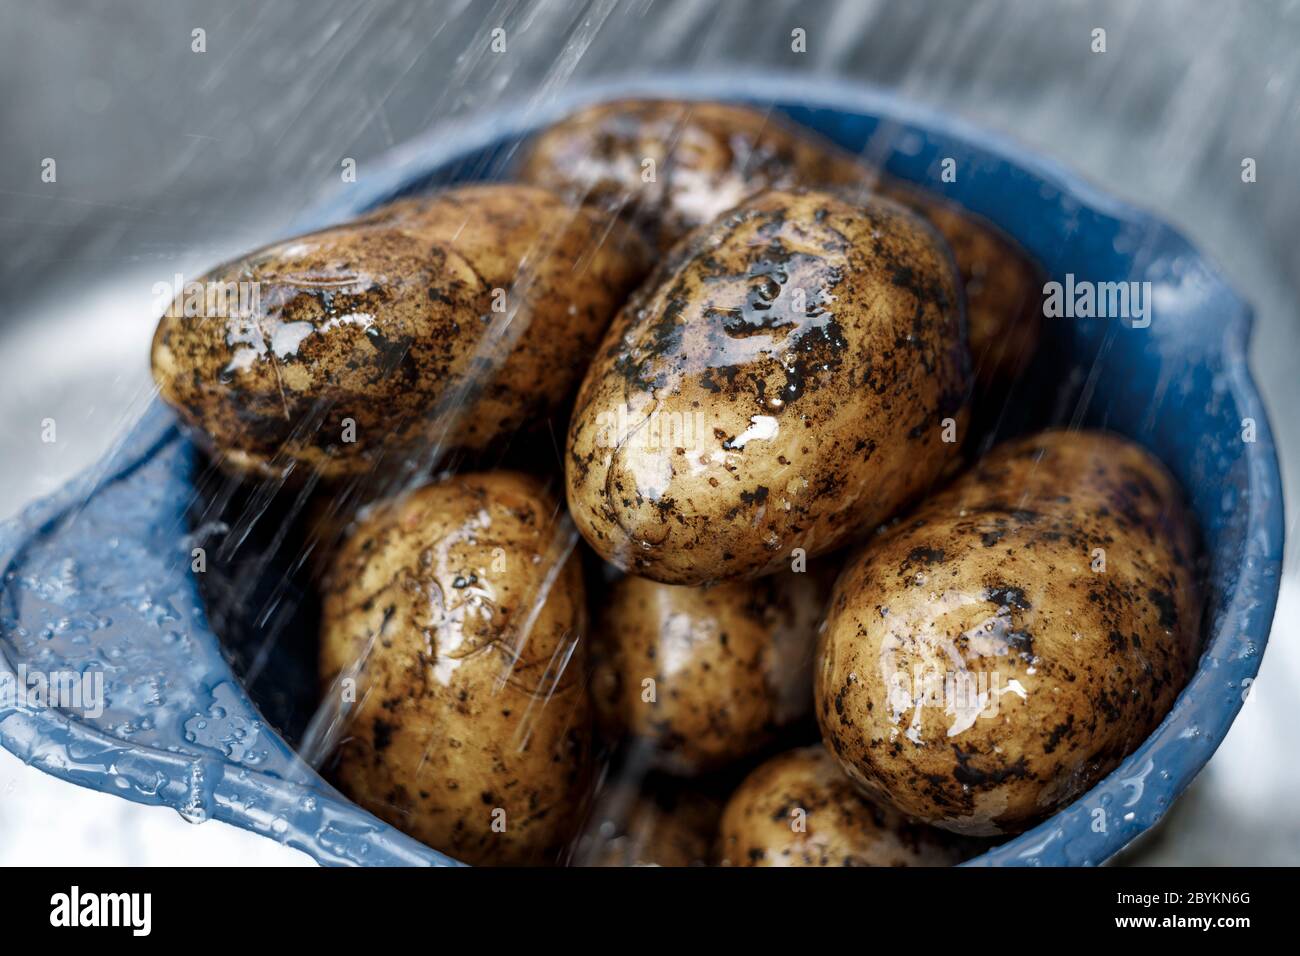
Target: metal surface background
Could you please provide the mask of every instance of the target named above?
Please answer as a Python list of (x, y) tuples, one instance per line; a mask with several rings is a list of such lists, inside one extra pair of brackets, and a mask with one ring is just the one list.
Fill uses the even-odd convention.
[[(1293, 2), (891, 2), (801, 3), (643, 2), (459, 2), (427, 4), (124, 2), (92, 9), (82, 3), (0, 2), (0, 446), (0, 514), (6, 515), (97, 459), (148, 399), (147, 343), (154, 323), (152, 286), (178, 272), (190, 275), (272, 231), (338, 184), (341, 159), (354, 157), (364, 178), (367, 158), (433, 125), (505, 102), (540, 102), (571, 81), (667, 70), (770, 66), (879, 84), (1014, 137), (1173, 222), (1216, 259), (1257, 308), (1254, 366), (1273, 414), (1291, 503), (1300, 491), (1299, 349), (1300, 249), (1291, 236), (1300, 208), (1294, 165), (1300, 154), (1300, 4)], [(1295, 646), (1299, 606), (1294, 521), (1281, 603), (1261, 681), (1224, 747), (1139, 858), (1146, 862), (1295, 862), (1300, 860), (1300, 814), (1291, 795), (1300, 779), (1289, 702), (1300, 682), (1300, 651)], [(0, 760), (0, 861), (249, 861), (287, 858), (287, 850), (212, 824), (189, 831), (166, 811), (136, 808), (51, 781), (7, 758)], [(489, 30), (506, 29), (507, 53), (487, 52)], [(1242, 157), (1257, 160), (1258, 182), (1241, 182)], [(808, 53), (790, 51), (793, 28), (807, 30)], [(58, 421), (58, 442), (40, 441), (44, 418)], [(56, 159), (58, 182), (41, 182), (41, 161)], [(1107, 52), (1091, 52), (1091, 30), (1107, 30)], [(190, 50), (194, 28), (206, 30), (207, 53)]]

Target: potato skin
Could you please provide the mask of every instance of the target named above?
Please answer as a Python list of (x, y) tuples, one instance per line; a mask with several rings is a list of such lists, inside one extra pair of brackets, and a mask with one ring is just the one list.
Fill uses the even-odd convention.
[[(283, 478), (314, 471), (332, 479), (378, 470), (382, 460), (436, 447), (478, 450), (558, 406), (578, 380), (583, 359), (596, 346), (609, 320), (644, 270), (640, 243), (615, 224), (600, 224), (589, 210), (569, 210), (559, 198), (531, 186), (493, 185), (460, 188), (379, 211), (358, 223), (339, 226), (272, 246), (210, 272), (202, 282), (252, 282), (260, 292), (250, 316), (187, 317), (170, 313), (161, 319), (153, 341), (153, 375), (163, 395), (225, 468), (237, 474)], [(525, 278), (515, 283), (525, 253), (530, 264)]]
[[(534, 477), (495, 471), (452, 477), (382, 506), (359, 524), (336, 558), (322, 611), (321, 673), (326, 686), (340, 675), (356, 674), (356, 698), (346, 735), (337, 751), (336, 781), (342, 790), (367, 809), (420, 840), (459, 859), (478, 864), (529, 864), (556, 861), (579, 816), (589, 780), (590, 714), (585, 672), (585, 607), (579, 560), (569, 554), (525, 637), (519, 632), (568, 538), (556, 502)], [(504, 808), (506, 831), (493, 832), (493, 814)]]
[[(814, 697), (823, 737), (850, 776), (868, 793), (914, 818), (974, 836), (1018, 832), (1085, 792), (1150, 734), (1167, 712), (1195, 664), (1201, 611), (1194, 574), (1195, 536), (1174, 481), (1151, 455), (1127, 440), (1102, 432), (1048, 431), (999, 445), (971, 471), (851, 560), (840, 577), (819, 644)], [(1104, 570), (1094, 570), (1095, 548), (1104, 550)], [(950, 691), (937, 682), (952, 676)]]
[(582, 385), (570, 425), (566, 479), (570, 510), (581, 533), (604, 559), (630, 572), (666, 583), (692, 584), (769, 574), (788, 562), (793, 548), (804, 548), (809, 557), (832, 550), (885, 518), (925, 490), (957, 453), (957, 444), (943, 441), (943, 419), (953, 418), (958, 436), (966, 419), (969, 367), (957, 278), (949, 256), (930, 226), (898, 205), (879, 199), (853, 205), (826, 193), (772, 191), (753, 198), (677, 246), (617, 316)]
[[(832, 579), (825, 568), (798, 573), (788, 571), (754, 581), (734, 581), (703, 587), (672, 586), (629, 575), (612, 586), (593, 644), (593, 695), (601, 729), (615, 740), (628, 733), (649, 747), (652, 762), (663, 770), (690, 775), (718, 768), (754, 752), (772, 740), (778, 730), (811, 713), (812, 663), (818, 625), (828, 601)], [(644, 701), (643, 680), (654, 679), (655, 701)]]
[(960, 274), (966, 299), (970, 349), (976, 380), (987, 389), (1009, 385), (1026, 369), (1036, 350), (1041, 334), (1043, 273), (1023, 249), (993, 225), (950, 202), (894, 180), (882, 181), (880, 191), (923, 215), (938, 229), (950, 246)]
[[(618, 100), (587, 107), (540, 132), (530, 143), (518, 170), (519, 179), (560, 192), (572, 202), (588, 203), (634, 222), (659, 250), (666, 251), (691, 231), (765, 189), (861, 183), (864, 170), (831, 145), (760, 110), (719, 103), (672, 100)], [(654, 160), (654, 179), (646, 182), (644, 161)]]
[[(910, 823), (892, 810), (868, 800), (856, 789), (821, 743), (780, 754), (756, 768), (739, 786), (725, 806), (720, 823), (717, 855), (722, 865), (751, 867), (760, 866), (825, 867), (858, 866), (945, 866), (959, 863), (963, 854), (951, 839), (936, 830)], [(802, 830), (796, 830), (796, 810), (803, 810)]]
[(604, 867), (685, 867), (710, 865), (720, 806), (719, 802), (702, 793), (679, 787), (654, 786), (640, 792), (629, 783), (621, 782), (615, 784), (597, 799), (596, 807), (575, 852), (574, 865)]

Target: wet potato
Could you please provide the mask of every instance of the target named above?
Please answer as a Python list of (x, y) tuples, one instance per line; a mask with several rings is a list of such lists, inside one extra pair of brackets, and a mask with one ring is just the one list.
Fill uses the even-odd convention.
[(573, 202), (590, 204), (633, 221), (662, 252), (692, 231), (765, 189), (860, 184), (866, 171), (826, 142), (763, 111), (730, 104), (665, 100), (619, 100), (585, 108), (543, 130), (530, 142), (518, 171), (520, 180), (555, 190)]
[[(556, 189), (574, 202), (586, 202), (631, 220), (664, 251), (695, 229), (766, 189), (805, 187), (876, 191), (917, 211), (933, 223), (951, 247), (965, 291), (971, 351), (977, 380), (986, 387), (1005, 386), (1023, 371), (1036, 349), (1040, 333), (1042, 275), (1023, 249), (992, 224), (949, 201), (888, 176), (830, 142), (769, 112), (739, 105), (675, 100), (620, 100), (582, 109), (535, 136), (520, 166), (520, 179)], [(655, 177), (647, 182), (645, 162), (653, 160)]]
[(707, 795), (682, 787), (653, 786), (642, 792), (627, 782), (618, 782), (601, 794), (583, 835), (577, 843), (573, 864), (580, 866), (611, 867), (643, 866), (680, 867), (709, 865), (721, 804)]
[(360, 522), (335, 560), (322, 611), (321, 672), (328, 697), (340, 694), (338, 678), (356, 679), (355, 703), (338, 750), (334, 777), (342, 790), (367, 809), (430, 846), (471, 863), (512, 864), (554, 862), (573, 833), (589, 782), (590, 712), (585, 673), (585, 606), (579, 562), (566, 545), (572, 541), (558, 502), (533, 478), (507, 471), (451, 477), (383, 506)]
[(947, 240), (959, 272), (966, 300), (970, 350), (976, 379), (986, 388), (1010, 385), (1026, 369), (1036, 350), (1041, 333), (1043, 273), (1015, 242), (993, 225), (950, 202), (894, 180), (882, 182), (879, 191), (925, 216)]
[(865, 546), (840, 575), (819, 646), (814, 699), (824, 739), (849, 775), (872, 796), (915, 818), (975, 836), (1020, 832), (1086, 791), (1152, 732), (1171, 706), (1194, 666), (1201, 614), (1194, 577), (1195, 537), (1174, 481), (1153, 457), (1129, 441), (1101, 432), (1051, 431), (999, 445), (970, 472), (886, 534)]
[(951, 260), (931, 227), (899, 205), (879, 199), (852, 205), (826, 193), (772, 191), (753, 198), (675, 248), (617, 316), (582, 385), (570, 426), (566, 472), (569, 507), (583, 536), (604, 559), (632, 573), (666, 583), (693, 584), (772, 573), (800, 547), (809, 557), (832, 550), (923, 493), (956, 455), (958, 436), (966, 419), (969, 372), (960, 296)]
[(833, 580), (826, 567), (798, 573), (788, 571), (757, 580), (727, 582), (705, 587), (672, 586), (629, 576), (612, 586), (593, 643), (593, 695), (601, 728), (614, 740), (629, 735), (650, 751), (652, 763), (674, 773), (695, 774), (726, 765), (751, 754), (772, 740), (778, 731), (811, 713), (812, 660), (817, 630)]
[(598, 222), (590, 211), (570, 209), (558, 198), (536, 187), (503, 184), (465, 187), (379, 211), (361, 222), (342, 225), (270, 247), (208, 273), (203, 287), (245, 282), (258, 291), (250, 314), (185, 316), (181, 307), (162, 317), (153, 342), (153, 374), (161, 393), (225, 467), (238, 474), (282, 478), (315, 471), (329, 478), (363, 475), (389, 463), (441, 447), (480, 449), (558, 407), (580, 377), (583, 358), (595, 348), (609, 320), (645, 268), (641, 243), (617, 224)]
[(717, 855), (722, 865), (747, 866), (839, 867), (846, 866), (944, 866), (958, 864), (965, 854), (947, 834), (906, 821), (902, 816), (863, 797), (820, 743), (783, 753), (759, 766), (740, 785), (725, 806), (720, 823)]
[[(276, 478), (300, 463), (327, 473), (363, 466), (367, 453), (376, 450), (366, 437), (382, 435), (401, 448), (424, 434), (424, 412), (434, 404), (441, 384), (423, 371), (449, 361), (454, 344), (447, 334), (459, 316), (484, 312), (485, 290), (467, 262), (457, 254), (400, 231), (340, 226), (265, 249), (208, 273), (204, 283), (251, 283), (258, 291), (256, 311), (249, 315), (164, 315), (153, 342), (153, 375), (162, 395), (195, 430), (200, 441), (232, 472)], [(345, 419), (353, 420), (359, 442), (344, 443)]]

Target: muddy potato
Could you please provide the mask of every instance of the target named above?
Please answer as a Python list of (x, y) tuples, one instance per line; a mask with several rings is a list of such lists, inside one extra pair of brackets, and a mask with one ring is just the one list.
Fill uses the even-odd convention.
[(819, 643), (815, 697), (823, 738), (850, 776), (870, 794), (912, 817), (974, 836), (1020, 831), (1086, 791), (1152, 732), (1183, 687), (1197, 654), (1200, 608), (1193, 574), (1194, 536), (1174, 481), (1148, 452), (1106, 432), (1050, 431), (999, 445), (966, 476), (928, 501), (896, 528), (864, 547), (842, 572)]
[(977, 380), (986, 387), (1010, 384), (1027, 366), (1037, 348), (1041, 332), (1043, 274), (1016, 243), (991, 224), (952, 203), (890, 179), (879, 187), (884, 194), (914, 209), (931, 221), (950, 245), (966, 297), (970, 352)]
[[(976, 376), (985, 387), (1009, 383), (1024, 369), (1037, 346), (1040, 332), (1042, 275), (1022, 249), (990, 223), (941, 198), (893, 178), (813, 133), (761, 110), (735, 105), (674, 100), (625, 100), (591, 106), (553, 125), (534, 138), (521, 167), (521, 178), (562, 192), (574, 202), (587, 202), (635, 221), (647, 236), (665, 250), (695, 228), (763, 190), (773, 188), (844, 186), (876, 191), (905, 204), (930, 220), (951, 246), (966, 295), (970, 342)], [(655, 177), (647, 182), (645, 161), (655, 161)]]
[(580, 816), (589, 775), (590, 713), (585, 673), (584, 600), (579, 561), (568, 552), (569, 539), (558, 502), (533, 478), (507, 471), (452, 477), (383, 506), (359, 523), (336, 558), (322, 612), (321, 671), (328, 695), (338, 695), (338, 678), (356, 679), (355, 701), (337, 754), (336, 782), (352, 799), (404, 831), (451, 856), (477, 864), (520, 864), (556, 861)]
[(764, 111), (728, 104), (674, 100), (621, 100), (588, 107), (547, 128), (530, 142), (518, 172), (521, 180), (558, 191), (572, 201), (588, 203), (631, 220), (664, 252), (692, 230), (767, 188), (859, 183), (865, 171), (834, 147)]
[(817, 630), (834, 579), (825, 568), (799, 573), (787, 571), (754, 581), (736, 581), (701, 587), (672, 586), (629, 575), (611, 588), (593, 643), (593, 694), (601, 728), (614, 739), (630, 734), (648, 749), (655, 765), (676, 773), (693, 774), (719, 767), (748, 755), (769, 742), (778, 730), (811, 713), (812, 662)]
[(719, 826), (718, 855), (721, 865), (748, 866), (840, 867), (845, 866), (948, 866), (960, 862), (963, 855), (949, 835), (909, 822), (898, 814), (863, 797), (822, 745), (817, 744), (784, 753), (760, 765), (741, 783), (724, 808)]
[(575, 851), (573, 863), (579, 866), (614, 867), (641, 866), (679, 867), (709, 865), (721, 805), (706, 795), (677, 786), (673, 787), (655, 786), (642, 791), (628, 783), (620, 782), (611, 787), (597, 799), (595, 808)]
[[(159, 322), (153, 343), (153, 375), (163, 397), (197, 433), (196, 437), (232, 472), (277, 477), (305, 466), (329, 475), (363, 467), (379, 449), (378, 437), (395, 446), (412, 445), (426, 430), (425, 413), (435, 405), (443, 383), (428, 372), (450, 361), (458, 343), (448, 332), (463, 316), (484, 313), (485, 290), (469, 264), (451, 249), (435, 249), (427, 242), (399, 230), (342, 226), (273, 246), (214, 270), (202, 279), (204, 288), (249, 283), (248, 309), (185, 315), (179, 301)], [(345, 442), (348, 419), (357, 441)]]
[(339, 226), (269, 247), (207, 274), (201, 289), (250, 288), (244, 309), (208, 308), (201, 301), (188, 317), (181, 299), (160, 321), (153, 343), (153, 374), (161, 392), (226, 468), (236, 473), (284, 478), (315, 470), (328, 478), (363, 475), (398, 456), (452, 447), (480, 449), (559, 405), (580, 376), (580, 369), (643, 267), (638, 240), (586, 210), (570, 210), (559, 198), (533, 187), (500, 184), (457, 189), (380, 211), (359, 223)]
[(852, 205), (826, 193), (771, 191), (754, 198), (679, 244), (621, 311), (587, 372), (570, 425), (566, 478), (570, 510), (584, 537), (604, 559), (632, 573), (666, 583), (694, 584), (770, 573), (787, 564), (795, 547), (812, 556), (834, 549), (924, 492), (954, 456), (966, 415), (969, 369), (957, 279), (950, 258), (931, 227), (899, 205), (878, 199)]

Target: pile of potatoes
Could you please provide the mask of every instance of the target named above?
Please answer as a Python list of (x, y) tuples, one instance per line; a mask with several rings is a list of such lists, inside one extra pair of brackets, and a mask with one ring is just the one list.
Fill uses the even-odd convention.
[[(257, 306), (245, 315), (163, 317), (153, 343), (153, 372), (162, 394), (221, 468), (244, 479), (309, 487), (320, 505), (321, 670), (323, 705), (338, 713), (327, 775), (356, 802), (430, 846), (473, 864), (696, 865), (948, 865), (1036, 823), (1088, 790), (1156, 728), (1195, 666), (1199, 629), (1195, 536), (1175, 482), (1149, 453), (1112, 433), (1052, 430), (1002, 443), (973, 463), (965, 460), (972, 411), (1025, 370), (1038, 343), (1041, 275), (1023, 251), (991, 225), (757, 109), (659, 100), (598, 104), (543, 131), (526, 144), (515, 182), (464, 186), (390, 203), (352, 222), (280, 243), (213, 271), (210, 281), (257, 283)], [(495, 451), (540, 429), (549, 439)]]

